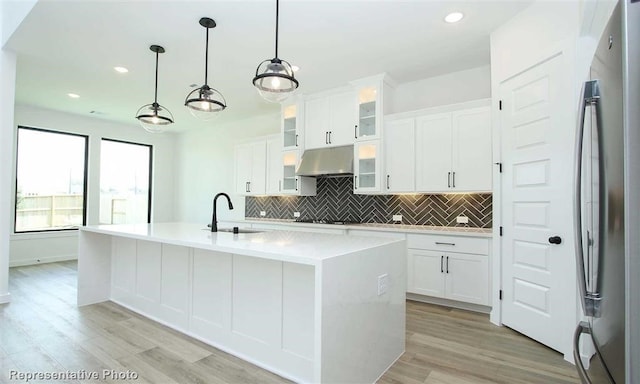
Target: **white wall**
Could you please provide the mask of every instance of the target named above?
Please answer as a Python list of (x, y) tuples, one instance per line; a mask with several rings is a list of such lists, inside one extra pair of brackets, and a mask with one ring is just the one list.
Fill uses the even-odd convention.
[(392, 102), (393, 106), (393, 113), (398, 113), (410, 111), (437, 106), (452, 104), (481, 99), (491, 98), (491, 72), (490, 65), (471, 69), (406, 83), (400, 84), (396, 87)]
[[(89, 136), (89, 144), (87, 212), (87, 224), (99, 224), (100, 139), (104, 138), (115, 139), (153, 145), (152, 222), (174, 221), (174, 150), (175, 134), (149, 134), (135, 124), (125, 125), (108, 122), (100, 119), (59, 112), (19, 104), (15, 109), (15, 128), (19, 125), (65, 132), (84, 134)], [(77, 258), (77, 231), (64, 231), (53, 233), (39, 233), (11, 234), (10, 249), (10, 266)], [(11, 202), (11, 231), (13, 230), (14, 194), (15, 183), (11, 184)], [(15, 180), (15, 156), (11, 155), (9, 161), (11, 165), (11, 180)], [(13, 147), (9, 153), (15, 154), (15, 132), (11, 132)]]
[(244, 197), (235, 194), (234, 187), (234, 145), (244, 140), (280, 132), (280, 114), (274, 114), (242, 120), (217, 126), (213, 123), (211, 128), (191, 131), (180, 134), (176, 144), (176, 221), (202, 222), (203, 226), (211, 221), (213, 196), (221, 191), (229, 194), (234, 205), (234, 211), (228, 211), (226, 204), (221, 204), (218, 211), (219, 219), (244, 219)]

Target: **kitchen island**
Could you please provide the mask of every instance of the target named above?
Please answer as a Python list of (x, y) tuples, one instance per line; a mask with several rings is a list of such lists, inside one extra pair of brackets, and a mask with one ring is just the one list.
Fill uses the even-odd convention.
[(300, 382), (333, 383), (373, 383), (404, 352), (405, 332), (406, 247), (405, 240), (384, 238), (283, 231), (268, 231), (253, 233), (210, 232), (202, 225), (186, 223), (156, 223), (152, 224), (87, 226), (80, 229), (78, 267), (78, 305), (86, 305), (109, 300), (287, 378)]

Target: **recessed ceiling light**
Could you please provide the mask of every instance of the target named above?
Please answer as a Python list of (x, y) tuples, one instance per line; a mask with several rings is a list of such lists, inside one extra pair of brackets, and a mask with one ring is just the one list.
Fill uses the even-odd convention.
[(127, 73), (128, 71), (128, 69), (124, 67), (119, 66), (115, 66), (117, 67), (114, 67), (114, 70), (119, 73)]
[(464, 15), (460, 12), (452, 12), (446, 16), (444, 20), (449, 23), (454, 23), (458, 22), (463, 19)]
[(296, 65), (292, 65), (292, 71), (296, 72), (299, 71), (300, 68)]
[(66, 94), (71, 98), (78, 98), (81, 96), (77, 95), (79, 94), (71, 93)]

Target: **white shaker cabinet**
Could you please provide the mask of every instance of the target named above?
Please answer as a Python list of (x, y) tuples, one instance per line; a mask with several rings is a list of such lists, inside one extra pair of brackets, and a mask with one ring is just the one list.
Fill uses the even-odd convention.
[(281, 191), (282, 177), (283, 161), (281, 140), (278, 138), (275, 138), (266, 140), (266, 184), (265, 191), (266, 195), (278, 195)]
[(372, 140), (368, 141), (357, 142), (354, 146), (354, 193), (359, 194), (370, 194), (380, 192), (381, 164), (382, 160), (381, 151), (381, 144), (380, 140)]
[(384, 147), (384, 166), (385, 170), (383, 180), (382, 193), (415, 192), (415, 170), (416, 154), (415, 131), (415, 118), (401, 120), (385, 122), (385, 133), (383, 141)]
[(236, 193), (242, 195), (264, 195), (266, 190), (266, 169), (265, 165), (266, 159), (266, 139), (253, 142), (236, 145), (234, 153)]
[(311, 177), (299, 176), (294, 173), (300, 162), (300, 150), (292, 150), (280, 153), (280, 159), (279, 163), (280, 169), (280, 175), (279, 190), (280, 194), (303, 196), (316, 196), (316, 177)]
[(296, 101), (288, 104), (283, 104), (281, 114), (281, 124), (282, 144), (281, 149), (288, 150), (298, 149), (302, 147), (304, 142), (304, 131), (303, 127), (304, 121), (304, 103), (300, 101)]
[(407, 234), (408, 256), (408, 283), (407, 292), (412, 293), (482, 305), (489, 305), (489, 268), (490, 238), (480, 238), (427, 235)]
[(423, 116), (416, 119), (416, 145), (418, 149), (416, 153), (416, 192), (490, 192), (492, 188), (492, 143), (490, 111), (488, 107), (481, 107), (453, 112)]
[(353, 144), (354, 140), (354, 132), (353, 132), (356, 116), (355, 96), (353, 91), (347, 91), (320, 97), (311, 98), (305, 101), (305, 110), (304, 119), (305, 133), (304, 137), (305, 149), (338, 146)]

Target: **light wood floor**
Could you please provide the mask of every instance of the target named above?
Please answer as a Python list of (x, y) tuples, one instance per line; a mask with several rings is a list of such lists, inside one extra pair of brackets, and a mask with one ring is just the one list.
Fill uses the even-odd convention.
[[(11, 370), (26, 372), (95, 371), (110, 369), (120, 372), (135, 371), (140, 376), (134, 383), (283, 383), (287, 380), (149, 320), (110, 302), (80, 308), (76, 307), (76, 262), (61, 262), (10, 269), (11, 304), (0, 305), (0, 383), (13, 383), (9, 376)], [(578, 383), (572, 364), (564, 362), (561, 355), (507, 328), (490, 325), (486, 315), (408, 301), (407, 312), (406, 352), (381, 379), (381, 383), (433, 384), (502, 383)]]

